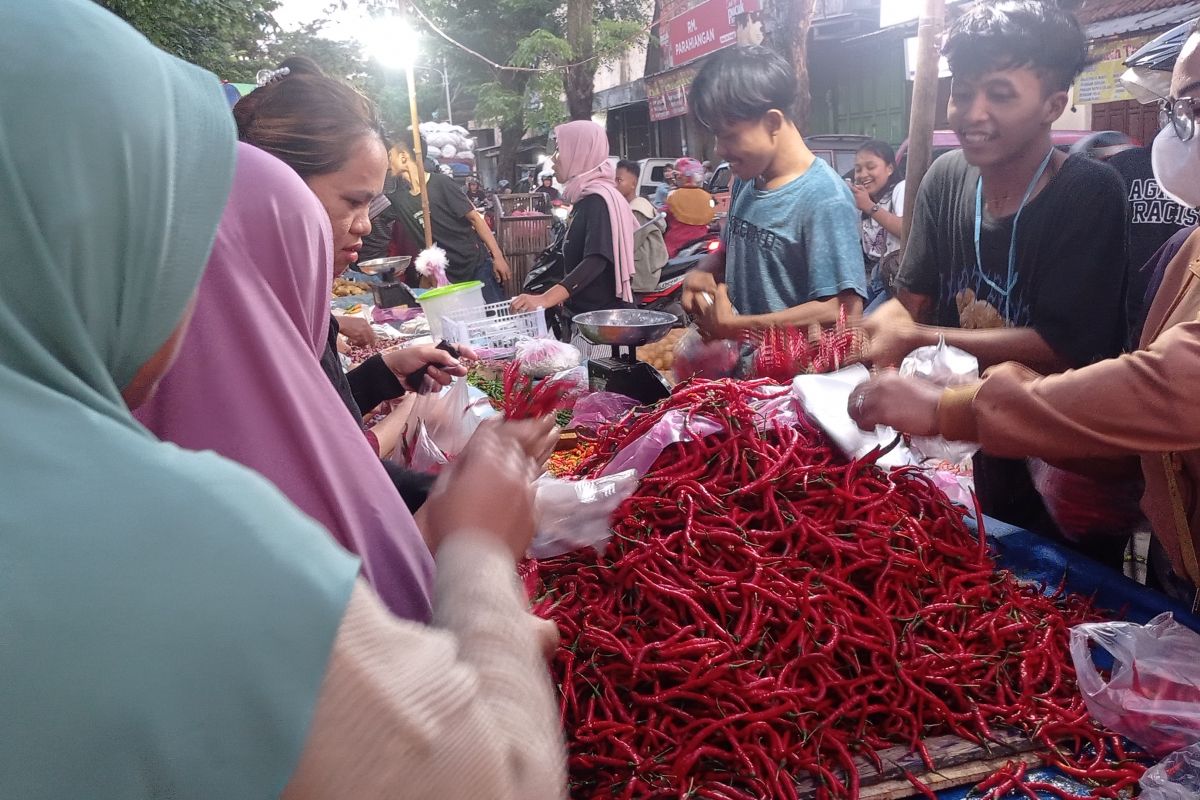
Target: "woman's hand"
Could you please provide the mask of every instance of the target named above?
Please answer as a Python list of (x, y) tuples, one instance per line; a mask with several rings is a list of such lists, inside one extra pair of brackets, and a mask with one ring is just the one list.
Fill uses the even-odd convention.
[(375, 331), (369, 322), (361, 317), (353, 316), (335, 316), (340, 334), (346, 337), (351, 344), (364, 347), (376, 344), (377, 339)]
[(937, 411), (943, 389), (923, 379), (914, 377), (909, 378), (901, 377), (896, 371), (888, 371), (860, 385), (851, 393), (848, 403), (848, 413), (861, 430), (872, 431), (879, 425), (889, 426), (903, 433), (926, 436), (939, 434)]
[(547, 417), (536, 420), (512, 421), (489, 420), (481, 424), (464, 449), (439, 476), (421, 512), (422, 534), (434, 553), (451, 534), (469, 532), (493, 536), (507, 546), (515, 561), (523, 557), (534, 535), (534, 480), (541, 470), (529, 453), (530, 443), (544, 441), (556, 435), (553, 418)]
[(853, 194), (856, 207), (863, 213), (868, 213), (875, 204), (867, 190), (856, 183), (851, 183), (850, 187)]
[[(383, 360), (404, 386), (420, 393), (435, 391), (450, 384), (454, 377), (464, 377), (467, 373), (467, 368), (460, 360), (433, 345), (416, 345), (387, 352), (382, 355)], [(454, 344), (462, 358), (474, 360), (478, 358), (477, 354), (470, 346), (462, 344)], [(409, 378), (424, 367), (428, 367), (418, 386), (413, 386)]]
[(522, 294), (512, 299), (511, 304), (512, 311), (519, 313), (527, 312), (546, 307), (542, 294)]

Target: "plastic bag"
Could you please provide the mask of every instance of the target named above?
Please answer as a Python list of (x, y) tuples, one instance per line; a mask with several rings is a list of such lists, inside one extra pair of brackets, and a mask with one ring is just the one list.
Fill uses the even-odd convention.
[(705, 341), (696, 328), (689, 328), (674, 346), (674, 359), (671, 367), (673, 376), (678, 383), (693, 378), (718, 379), (732, 376), (737, 365), (741, 347), (737, 342), (729, 340), (719, 340)]
[(1140, 506), (1143, 484), (1139, 478), (1124, 478), (1104, 479), (1083, 475), (1054, 466), (1039, 459), (1030, 458), (1027, 462), (1032, 481), (1053, 521), (1068, 540), (1075, 542), (1094, 540), (1098, 537), (1128, 537), (1143, 518)]
[[(1175, 622), (1171, 613), (1167, 612), (1154, 617), (1145, 625), (1127, 622), (1087, 623), (1075, 626), (1070, 632), (1070, 646), (1079, 686), (1091, 714), (1098, 722), (1128, 738), (1159, 758), (1200, 740), (1200, 635)], [(1093, 640), (1115, 658), (1110, 678), (1107, 684), (1096, 670), (1089, 645)]]
[[(811, 417), (834, 442), (843, 453), (852, 458), (862, 458), (877, 448), (891, 445), (897, 435), (891, 429), (881, 427), (872, 432), (862, 431), (849, 416), (848, 403), (853, 389), (870, 378), (868, 370), (860, 363), (833, 373), (796, 376), (792, 383), (792, 393)], [(891, 468), (913, 463), (909, 451), (901, 445), (897, 445), (877, 461), (882, 466)]]
[(1194, 800), (1200, 796), (1200, 744), (1195, 744), (1173, 753), (1147, 771), (1140, 780), (1140, 800)]
[(535, 483), (535, 500), (536, 534), (528, 550), (529, 557), (536, 559), (550, 558), (590, 546), (602, 552), (612, 534), (610, 520), (617, 507), (635, 491), (639, 479), (633, 470), (626, 470), (616, 474), (596, 479), (566, 480), (543, 474)]
[[(940, 336), (937, 345), (919, 348), (908, 355), (901, 363), (899, 374), (905, 377), (920, 377), (940, 387), (948, 387), (972, 383), (979, 379), (978, 360), (970, 354), (946, 344)], [(976, 443), (949, 441), (940, 436), (932, 437), (912, 436), (911, 441), (912, 448), (925, 459), (943, 460), (952, 464), (964, 464), (979, 448)]]
[(404, 448), (406, 466), (414, 471), (434, 474), (438, 474), (448, 462), (447, 457), (434, 443), (429, 434), (424, 422), (418, 422), (410, 441), (405, 441)]
[(467, 381), (463, 378), (456, 378), (450, 386), (437, 393), (418, 395), (409, 418), (413, 422), (423, 422), (433, 443), (450, 458), (462, 451), (480, 423), (480, 417), (471, 411), (472, 402), (469, 395)]
[(546, 377), (578, 367), (581, 363), (582, 356), (579, 350), (569, 344), (552, 339), (523, 339), (516, 342), (516, 360), (524, 374), (537, 378)]
[(590, 394), (586, 394), (577, 401), (574, 407), (573, 416), (568, 429), (584, 428), (595, 429), (602, 425), (618, 421), (629, 411), (638, 405), (636, 401), (625, 395), (609, 392), (596, 392)]
[(647, 473), (664, 450), (673, 443), (695, 441), (723, 430), (721, 424), (704, 416), (691, 416), (684, 409), (676, 409), (668, 412), (645, 434), (616, 453), (610, 462), (601, 472), (601, 476), (611, 476), (630, 469), (639, 478)]

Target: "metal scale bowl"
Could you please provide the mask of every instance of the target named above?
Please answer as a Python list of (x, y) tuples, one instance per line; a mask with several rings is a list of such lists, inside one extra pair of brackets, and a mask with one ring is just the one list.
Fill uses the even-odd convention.
[(626, 395), (641, 403), (653, 403), (670, 395), (670, 388), (661, 374), (652, 366), (636, 359), (636, 347), (660, 341), (679, 322), (675, 314), (639, 309), (615, 309), (589, 312), (574, 316), (572, 322), (582, 336), (591, 343), (612, 346), (612, 356), (605, 358), (591, 358), (588, 363), (589, 386), (592, 391), (608, 391)]
[(416, 299), (407, 285), (397, 279), (397, 273), (402, 277), (412, 260), (412, 256), (395, 256), (368, 260), (355, 265), (355, 269), (363, 274), (378, 277), (379, 282), (371, 286), (377, 307), (386, 308), (404, 305), (416, 305)]

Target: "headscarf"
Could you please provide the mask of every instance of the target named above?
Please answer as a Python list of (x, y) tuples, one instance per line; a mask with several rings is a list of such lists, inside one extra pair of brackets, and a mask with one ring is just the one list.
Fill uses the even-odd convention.
[(234, 129), (218, 79), (157, 50), (133, 29), (89, 0), (44, 0), (34, 3), (0, 3), (0, 47), (6, 71), (0, 86), (0, 423), (0, 449), (8, 461), (0, 494), (0, 797), (112, 800), (277, 797), (299, 759), (333, 643), (355, 580), (358, 565), (264, 479), (213, 454), (190, 453), (158, 441), (134, 421), (120, 393), (178, 327), (201, 276), (234, 168)]
[(634, 232), (638, 226), (627, 201), (620, 193), (615, 184), (615, 169), (608, 157), (608, 139), (604, 128), (589, 120), (579, 120), (556, 126), (555, 133), (559, 154), (559, 162), (566, 178), (562, 196), (568, 203), (574, 204), (589, 194), (599, 195), (607, 205), (613, 237), (613, 251), (615, 259), (616, 295), (626, 302), (632, 302), (631, 280), (635, 271), (634, 250)]
[(317, 198), (287, 165), (255, 147), (240, 144), (236, 179), (198, 295), (193, 320), (176, 362), (154, 396), (136, 415), (157, 436), (192, 450), (212, 450), (266, 476), (305, 512), (324, 525), (339, 543), (362, 558), (364, 574), (396, 615), (426, 622), (432, 613), (428, 590), (433, 570), (432, 558), (412, 518), (374, 453), (318, 363), (329, 333), (328, 289), (332, 281), (332, 235), (327, 215)]
[(675, 169), (677, 173), (677, 184), (679, 188), (699, 187), (703, 186), (705, 170), (703, 166), (698, 160), (688, 157), (682, 157), (675, 162)]

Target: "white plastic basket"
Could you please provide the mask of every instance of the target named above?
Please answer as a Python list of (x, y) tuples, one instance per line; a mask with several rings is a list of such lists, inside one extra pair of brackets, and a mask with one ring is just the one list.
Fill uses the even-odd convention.
[(545, 338), (549, 335), (544, 311), (540, 309), (528, 312), (513, 313), (509, 301), (504, 301), (471, 308), (456, 310), (442, 316), (442, 334), (447, 341), (465, 343), (489, 351), (494, 355), (505, 357), (513, 355), (517, 340), (528, 338)]

